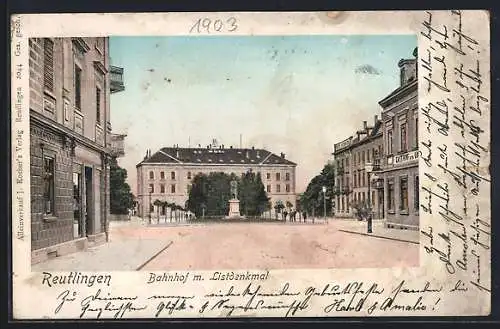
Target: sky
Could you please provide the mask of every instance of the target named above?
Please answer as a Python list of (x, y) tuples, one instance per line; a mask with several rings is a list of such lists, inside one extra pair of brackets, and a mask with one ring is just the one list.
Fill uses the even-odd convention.
[(143, 158), (148, 148), (154, 153), (162, 147), (208, 145), (215, 139), (226, 146), (239, 147), (241, 134), (243, 147), (263, 148), (278, 154), (285, 153), (287, 159), (297, 163), (297, 193), (302, 192), (313, 177), (318, 174), (332, 155), (334, 144), (348, 137), (361, 127), (365, 119), (370, 125), (381, 110), (378, 102), (399, 86), (398, 60), (411, 57), (417, 42), (416, 35), (368, 35), (305, 35), (301, 36), (230, 36), (202, 37), (180, 36), (158, 37), (110, 37), (111, 64), (124, 68), (125, 91), (111, 95), (111, 125), (114, 133), (125, 133), (125, 155), (118, 163), (128, 171), (128, 182), (136, 193), (136, 166)]

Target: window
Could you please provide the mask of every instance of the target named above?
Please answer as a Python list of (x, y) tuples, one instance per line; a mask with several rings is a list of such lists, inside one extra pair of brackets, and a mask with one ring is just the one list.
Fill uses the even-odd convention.
[(268, 173), (267, 172), (266, 177), (268, 180), (271, 179), (271, 175), (272, 174)]
[(395, 197), (394, 192), (394, 182), (392, 178), (390, 181), (389, 179), (387, 184), (388, 198), (388, 210), (393, 211), (394, 211), (395, 206), (395, 202), (394, 197)]
[(357, 186), (356, 182), (357, 184), (357, 175), (355, 171), (354, 173), (354, 178), (353, 176), (354, 180), (354, 185), (355, 189)]
[(55, 159), (52, 157), (44, 156), (44, 177), (43, 175), (44, 181), (44, 208), (45, 214), (49, 215), (54, 213), (54, 203), (55, 199), (54, 190), (54, 174), (55, 164), (54, 166)]
[(285, 180), (288, 181), (290, 180), (290, 173), (285, 173)]
[(101, 122), (101, 91), (99, 87), (96, 87), (96, 120), (97, 124), (100, 124)]
[(372, 207), (376, 206), (375, 205), (375, 191), (372, 191), (371, 200)]
[(174, 171), (172, 171), (171, 174), (171, 179), (174, 180), (176, 179), (176, 175)]
[(350, 166), (349, 165), (349, 158), (346, 158), (346, 167)]
[(279, 193), (281, 192), (281, 189), (280, 184), (277, 184), (276, 187), (276, 192)]
[(361, 171), (358, 171), (358, 187), (359, 187), (363, 186), (361, 184)]
[(346, 186), (349, 187), (349, 178), (347, 175), (346, 180)]
[(372, 150), (368, 149), (367, 152), (367, 162), (370, 163), (370, 151)]
[(44, 88), (52, 92), (54, 91), (54, 43), (51, 39), (45, 38), (44, 41), (44, 60), (43, 64), (44, 80)]
[(149, 184), (149, 193), (154, 193), (154, 184)]
[(177, 185), (173, 184), (171, 186), (171, 193), (176, 193), (176, 186)]
[(276, 173), (276, 180), (279, 181), (280, 179), (280, 173)]
[(363, 187), (366, 186), (366, 173), (364, 170), (362, 173), (362, 183), (363, 185), (362, 184)]
[(155, 172), (151, 171), (149, 173), (149, 178), (150, 180), (154, 179), (154, 173)]
[(419, 183), (419, 176), (415, 176), (414, 187), (414, 210), (417, 211), (419, 210), (419, 192), (420, 188)]
[(74, 71), (75, 76), (74, 79), (75, 79), (74, 83), (75, 91), (75, 106), (79, 111), (81, 108), (81, 79), (82, 71), (76, 64), (75, 66), (75, 73)]
[(407, 211), (408, 209), (408, 178), (406, 177), (401, 177), (400, 180), (400, 210), (404, 210)]
[(362, 164), (366, 163), (365, 162), (365, 151), (362, 151)]
[(165, 179), (165, 175), (164, 171), (161, 171), (160, 174), (160, 179), (164, 180)]
[(418, 113), (415, 113), (415, 148), (418, 148)]
[(266, 191), (269, 193), (271, 192), (271, 185), (267, 185)]
[(406, 124), (401, 124), (400, 127), (400, 136), (401, 146), (400, 150), (404, 152), (408, 151), (407, 150), (407, 133)]
[(286, 184), (286, 192), (289, 193), (290, 191), (290, 184)]
[(389, 130), (387, 133), (387, 153), (389, 154), (393, 154), (393, 135), (392, 130)]
[(191, 179), (191, 175), (192, 176), (190, 171), (189, 173), (188, 171), (187, 175), (187, 179)]
[(166, 185), (162, 184), (160, 186), (160, 193), (165, 193), (165, 186)]

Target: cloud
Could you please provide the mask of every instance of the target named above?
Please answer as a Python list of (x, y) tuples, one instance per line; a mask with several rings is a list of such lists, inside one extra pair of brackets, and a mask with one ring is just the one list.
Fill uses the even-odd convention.
[(380, 75), (381, 73), (381, 71), (369, 64), (366, 64), (359, 66), (355, 69), (355, 73), (358, 74), (363, 74)]

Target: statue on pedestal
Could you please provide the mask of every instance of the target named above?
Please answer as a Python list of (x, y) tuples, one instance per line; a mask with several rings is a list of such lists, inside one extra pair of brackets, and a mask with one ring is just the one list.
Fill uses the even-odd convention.
[(231, 194), (231, 199), (238, 199), (238, 184), (236, 180), (232, 180), (230, 184), (231, 190), (230, 188)]

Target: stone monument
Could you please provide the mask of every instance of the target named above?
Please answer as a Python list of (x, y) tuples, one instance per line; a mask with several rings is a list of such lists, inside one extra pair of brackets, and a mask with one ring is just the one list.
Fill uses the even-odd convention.
[(240, 210), (239, 206), (240, 202), (238, 199), (238, 184), (236, 180), (232, 180), (230, 184), (231, 188), (230, 187), (231, 198), (229, 201), (229, 213), (227, 217), (225, 218), (230, 219), (241, 219), (245, 218), (240, 215)]

